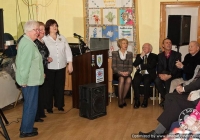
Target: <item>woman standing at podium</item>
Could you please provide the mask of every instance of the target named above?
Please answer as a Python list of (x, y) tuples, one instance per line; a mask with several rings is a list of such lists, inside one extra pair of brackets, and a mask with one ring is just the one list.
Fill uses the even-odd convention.
[(128, 45), (128, 40), (124, 38), (117, 40), (117, 44), (119, 48), (119, 50), (117, 51), (113, 51), (112, 54), (112, 62), (113, 76), (113, 80), (115, 80), (119, 81), (118, 84), (118, 105), (121, 109), (122, 108), (127, 105), (125, 101), (126, 96), (129, 89), (131, 85), (131, 79), (132, 81), (131, 75), (133, 68), (133, 64), (132, 66), (133, 60), (133, 56), (132, 52), (127, 51)]
[(46, 98), (46, 108), (48, 113), (53, 113), (53, 100), (54, 102), (54, 106), (58, 108), (59, 111), (64, 111), (63, 106), (64, 108), (64, 92), (65, 78), (66, 66), (68, 63), (68, 70), (70, 74), (73, 70), (72, 61), (72, 53), (67, 41), (64, 36), (60, 35), (57, 22), (53, 19), (49, 19), (46, 23), (45, 28), (45, 35), (43, 39), (50, 52), (50, 56), (53, 60), (52, 62), (48, 64), (47, 77), (47, 82), (48, 88)]

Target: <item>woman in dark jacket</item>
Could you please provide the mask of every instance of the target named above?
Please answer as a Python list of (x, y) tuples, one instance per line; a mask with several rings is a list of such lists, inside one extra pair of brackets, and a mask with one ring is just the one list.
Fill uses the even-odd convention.
[[(48, 63), (52, 62), (52, 58), (50, 57), (49, 56), (49, 51), (47, 47), (42, 39), (44, 37), (45, 31), (45, 24), (42, 22), (38, 22), (39, 24), (39, 34), (38, 38), (33, 42), (37, 45), (39, 52), (41, 53), (43, 60), (44, 72), (46, 75), (47, 67)], [(46, 80), (47, 76), (44, 81), (44, 84), (39, 87), (38, 104), (38, 108), (37, 113), (35, 118), (35, 122), (43, 122), (43, 119), (40, 119), (46, 117), (44, 110), (44, 104), (45, 96), (44, 95), (46, 91), (45, 88), (46, 90)]]
[(133, 68), (133, 64), (132, 66), (133, 60), (133, 56), (132, 52), (127, 51), (128, 45), (128, 40), (124, 38), (117, 40), (117, 44), (119, 48), (119, 50), (117, 51), (113, 51), (112, 54), (112, 63), (113, 75), (113, 79), (119, 81), (118, 86), (118, 105), (121, 109), (122, 107), (127, 105), (125, 101), (125, 98), (130, 87), (132, 78), (131, 79), (131, 75)]

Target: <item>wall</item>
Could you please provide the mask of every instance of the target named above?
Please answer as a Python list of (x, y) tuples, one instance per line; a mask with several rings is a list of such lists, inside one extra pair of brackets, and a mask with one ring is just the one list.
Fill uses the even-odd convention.
[[(47, 19), (52, 18), (56, 19), (58, 21), (59, 27), (60, 32), (67, 38), (69, 42), (74, 42), (79, 41), (73, 37), (73, 33), (75, 32), (83, 37), (84, 33), (83, 10), (83, 0), (32, 0), (33, 3), (41, 4), (46, 5), (52, 1), (48, 6), (44, 7), (40, 5), (38, 7), (38, 20), (44, 21), (45, 23)], [(191, 0), (137, 0), (138, 6), (137, 4), (138, 8), (139, 20), (138, 19), (139, 27), (140, 51), (142, 45), (146, 42), (152, 43), (153, 47), (153, 52), (158, 53), (159, 51), (159, 45), (160, 13), (160, 2), (166, 2), (187, 1)], [(16, 1), (12, 0), (0, 0), (0, 8), (4, 8), (4, 25), (5, 31), (10, 33), (16, 37), (18, 33), (19, 28), (18, 27), (20, 22), (16, 20)], [(26, 22), (28, 19), (28, 9), (26, 5), (20, 0), (18, 0), (22, 19), (22, 22)], [(34, 5), (34, 13), (36, 13), (36, 8)], [(200, 1), (200, 0), (192, 0), (195, 1)]]
[[(0, 8), (4, 8), (4, 32), (11, 33), (14, 37), (16, 39), (20, 37), (23, 33), (23, 31), (21, 27), (21, 20), (23, 24), (30, 19), (41, 20), (39, 21), (45, 22), (49, 19), (54, 19), (58, 22), (59, 26), (60, 33), (65, 36), (68, 40), (70, 42), (77, 42), (79, 41), (72, 36), (74, 32), (82, 36), (84, 36), (83, 10), (83, 1), (81, 0), (32, 0), (28, 2), (32, 2), (33, 6), (30, 6), (31, 17), (32, 18), (28, 17), (28, 6), (21, 0), (0, 0)], [(21, 17), (20, 21), (18, 14), (16, 18), (16, 1), (18, 1), (20, 10)], [(37, 3), (38, 7), (36, 9), (36, 5)], [(33, 17), (34, 14), (34, 19)]]
[[(68, 41), (69, 42), (73, 43), (74, 42), (78, 42), (78, 39), (77, 39), (73, 37), (73, 33), (76, 33), (82, 36), (84, 36), (84, 31), (83, 12), (83, 1), (81, 0), (53, 0), (51, 4), (49, 6), (45, 7), (39, 6), (38, 11), (38, 20), (45, 22), (49, 19), (54, 19), (58, 22), (59, 26), (59, 29), (60, 33), (66, 37)], [(40, 4), (45, 5), (46, 1), (44, 0), (38, 0), (38, 4)]]
[[(15, 39), (19, 38), (23, 33), (23, 32), (19, 16), (20, 15), (16, 14), (16, 10), (17, 0), (0, 0), (0, 8), (3, 8), (4, 12), (3, 11), (4, 17), (4, 32), (5, 32), (9, 33), (13, 35)], [(29, 19), (28, 16), (29, 14), (27, 6), (21, 1), (23, 0), (18, 0), (18, 6), (20, 10), (21, 20), (23, 23), (27, 21)], [(36, 10), (31, 8), (31, 10), (30, 8), (31, 13), (35, 13), (33, 15), (35, 14)], [(32, 0), (32, 1), (34, 4), (36, 0)]]
[[(191, 19), (190, 34), (190, 41), (196, 40), (197, 38), (198, 22), (198, 7), (182, 7), (178, 8), (173, 7), (169, 7), (167, 8), (166, 9), (166, 31), (169, 31), (168, 30), (168, 15), (191, 15)], [(185, 56), (188, 52), (188, 45), (186, 45), (178, 47), (180, 48), (179, 52), (182, 54), (182, 59), (183, 61)], [(174, 45), (172, 48), (177, 51), (177, 49)], [(167, 32), (166, 32), (166, 36), (167, 36)]]
[[(141, 46), (146, 42), (148, 42), (152, 44), (154, 53), (158, 53), (159, 51), (159, 38), (160, 20), (160, 2), (176, 2), (191, 1), (189, 0), (137, 0), (138, 4), (139, 23), (139, 33), (140, 45), (140, 49), (141, 51)], [(191, 0), (194, 1), (200, 1), (200, 0)]]

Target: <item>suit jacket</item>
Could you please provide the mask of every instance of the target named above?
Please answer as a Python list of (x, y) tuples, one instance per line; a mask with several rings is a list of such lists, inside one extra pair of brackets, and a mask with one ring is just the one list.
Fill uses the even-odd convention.
[(184, 74), (185, 74), (185, 79), (188, 80), (192, 78), (194, 74), (194, 71), (196, 67), (200, 61), (200, 51), (193, 56), (189, 53), (185, 56), (184, 61), (182, 62), (184, 66), (183, 67), (182, 69)]
[(133, 68), (132, 64), (133, 62), (133, 56), (132, 52), (127, 51), (126, 58), (127, 59), (123, 60), (120, 58), (119, 51), (113, 51), (112, 54), (112, 64), (113, 74), (119, 74), (119, 72), (128, 72), (129, 74), (130, 75), (131, 75)]
[(183, 84), (185, 91), (186, 92), (190, 92), (191, 91), (200, 89), (200, 83), (197, 82), (200, 82), (200, 78), (198, 79), (194, 82), (192, 82), (198, 73), (199, 69), (200, 69), (200, 65), (197, 65), (195, 69), (194, 74), (192, 78), (192, 79), (189, 80), (184, 82)]
[[(175, 65), (177, 60), (181, 61), (181, 54), (178, 52), (174, 52), (176, 51), (171, 50), (171, 52), (168, 63), (169, 72), (172, 77), (172, 79), (178, 78), (182, 77), (182, 71), (175, 66), (177, 65)], [(157, 74), (161, 74), (162, 72), (166, 70), (167, 67), (166, 60), (165, 52), (161, 52), (163, 53), (158, 54), (158, 63), (157, 70)]]
[(156, 78), (156, 71), (157, 59), (157, 55), (153, 53), (150, 53), (147, 59), (147, 64), (143, 64), (143, 60), (140, 56), (140, 54), (137, 54), (135, 61), (133, 62), (133, 66), (136, 67), (140, 65), (140, 69), (137, 69), (136, 74), (140, 73), (141, 70), (147, 70), (147, 71), (153, 79)]

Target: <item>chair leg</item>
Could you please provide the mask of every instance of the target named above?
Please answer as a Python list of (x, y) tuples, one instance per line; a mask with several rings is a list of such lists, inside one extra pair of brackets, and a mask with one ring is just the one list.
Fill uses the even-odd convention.
[(111, 104), (112, 93), (110, 93), (110, 102)]
[(21, 94), (22, 94), (22, 93), (21, 89), (20, 91), (17, 98), (15, 102), (14, 107), (16, 107), (16, 106)]
[(161, 101), (161, 94), (159, 92), (159, 99), (158, 97), (159, 103), (160, 105)]
[(131, 104), (133, 104), (133, 89), (131, 85)]
[(155, 105), (155, 98), (156, 100), (155, 93), (155, 87), (153, 87), (153, 105)]

